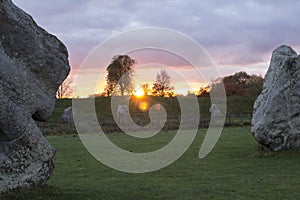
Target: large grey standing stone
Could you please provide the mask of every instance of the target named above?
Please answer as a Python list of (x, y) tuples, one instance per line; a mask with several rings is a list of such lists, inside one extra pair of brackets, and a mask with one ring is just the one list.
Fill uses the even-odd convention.
[(286, 149), (300, 149), (300, 57), (290, 46), (282, 46), (274, 50), (269, 68), (265, 77), (265, 81), (262, 92), (256, 101), (254, 107), (254, 113), (252, 121), (252, 132), (258, 143), (273, 151), (278, 151)]
[(13, 4), (11, 0), (0, 0), (0, 193), (12, 189), (20, 187), (27, 187), (45, 182), (51, 175), (54, 165), (55, 150), (44, 137), (34, 120), (45, 121), (51, 114), (55, 105), (55, 94), (58, 87), (63, 81), (69, 72), (68, 55), (67, 50), (63, 44), (54, 36), (37, 26), (31, 17)]

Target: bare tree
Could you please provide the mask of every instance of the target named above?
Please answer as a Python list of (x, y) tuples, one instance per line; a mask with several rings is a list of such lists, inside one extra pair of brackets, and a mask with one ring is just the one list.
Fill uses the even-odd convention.
[(152, 89), (153, 95), (156, 96), (160, 96), (162, 97), (167, 96), (171, 97), (170, 96), (174, 95), (174, 88), (175, 87), (171, 86), (171, 79), (170, 75), (165, 71), (167, 70), (161, 70), (160, 73), (157, 74), (156, 81), (153, 86)]
[(148, 95), (151, 90), (150, 89), (148, 84), (143, 84), (141, 87), (142, 91), (143, 89), (144, 95)]
[(65, 98), (69, 98), (73, 96), (73, 87), (74, 77), (72, 76), (68, 76), (64, 81), (59, 87), (56, 93), (56, 98), (59, 99)]

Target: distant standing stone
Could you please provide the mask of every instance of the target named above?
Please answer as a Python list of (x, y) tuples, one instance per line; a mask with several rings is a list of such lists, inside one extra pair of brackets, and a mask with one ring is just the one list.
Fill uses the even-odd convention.
[(70, 123), (68, 124), (74, 123), (72, 109), (72, 107), (67, 107), (69, 108), (66, 108), (62, 114), (62, 121), (65, 123)]
[(222, 115), (222, 113), (218, 106), (216, 104), (212, 104), (209, 110), (210, 114), (211, 112), (212, 118), (221, 117)]
[(286, 149), (300, 149), (300, 57), (290, 46), (282, 46), (273, 51), (273, 53), (269, 68), (265, 77), (265, 81), (262, 92), (257, 99), (254, 105), (254, 112), (252, 122), (252, 133), (258, 143), (273, 151), (278, 151)]

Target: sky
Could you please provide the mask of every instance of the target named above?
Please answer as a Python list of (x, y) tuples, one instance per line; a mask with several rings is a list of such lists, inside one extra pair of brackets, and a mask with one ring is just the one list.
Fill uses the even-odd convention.
[[(228, 75), (240, 71), (245, 71), (250, 74), (264, 75), (268, 67), (272, 51), (284, 43), (291, 46), (300, 53), (300, 24), (299, 15), (300, 0), (278, 0), (252, 1), (246, 0), (242, 1), (232, 0), (174, 0), (170, 1), (142, 0), (113, 0), (109, 1), (95, 0), (13, 0), (13, 2), (32, 16), (39, 25), (62, 40), (68, 49), (73, 73), (77, 71), (90, 51), (103, 41), (126, 31), (138, 28), (149, 27), (158, 27), (176, 30), (189, 36), (203, 46), (217, 66), (222, 76)], [(158, 56), (170, 61), (169, 65), (176, 66), (178, 74), (187, 69), (182, 62), (172, 63), (172, 56)], [(192, 88), (196, 89), (202, 81), (197, 81), (190, 77)], [(155, 72), (150, 78), (155, 80)], [(145, 63), (145, 61), (138, 60), (138, 63)], [(137, 55), (139, 59), (147, 58)], [(180, 88), (182, 93), (185, 88)]]

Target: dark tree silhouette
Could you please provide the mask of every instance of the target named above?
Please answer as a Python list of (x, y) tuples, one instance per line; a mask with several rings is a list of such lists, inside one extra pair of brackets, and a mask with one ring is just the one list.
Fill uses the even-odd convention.
[(150, 91), (149, 85), (147, 84), (143, 84), (141, 87), (142, 91), (143, 89), (144, 95), (148, 95), (148, 94)]
[(244, 95), (246, 92), (245, 88), (244, 88), (240, 85), (235, 83), (227, 82), (225, 83), (224, 84), (225, 90), (226, 92), (226, 96), (235, 96), (233, 95), (239, 96)]
[(251, 95), (255, 95), (258, 96), (262, 91), (264, 82), (264, 78), (263, 80), (262, 76), (253, 75), (248, 79), (247, 84), (248, 88), (247, 86), (248, 93)]
[(223, 78), (223, 80), (216, 81), (212, 84), (211, 88), (216, 91), (221, 86), (220, 82), (222, 81), (224, 85), (226, 91), (226, 95), (228, 96), (237, 95), (250, 95), (257, 96), (261, 93), (263, 85), (264, 80), (261, 76), (253, 75), (249, 75), (245, 72), (238, 72), (233, 75), (227, 76)]
[(164, 70), (161, 70), (160, 73), (157, 74), (155, 83), (154, 84), (152, 88), (152, 92), (154, 96), (162, 96), (160, 97), (169, 96), (169, 97), (172, 96), (174, 93), (174, 88), (175, 87), (171, 86), (171, 78), (169, 74)]
[(205, 86), (207, 87), (200, 87), (199, 91), (198, 91), (196, 96), (199, 97), (209, 97), (210, 96), (210, 92), (211, 88), (210, 86)]
[(127, 91), (127, 95), (128, 94), (132, 93), (134, 89), (133, 78), (133, 67), (135, 63), (136, 65), (136, 61), (127, 55), (118, 55), (113, 58), (111, 63), (107, 68), (108, 76), (107, 74), (106, 81), (107, 83), (106, 88), (106, 92), (108, 96), (111, 96), (114, 91), (115, 94), (115, 90), (117, 91), (119, 90), (122, 97)]

